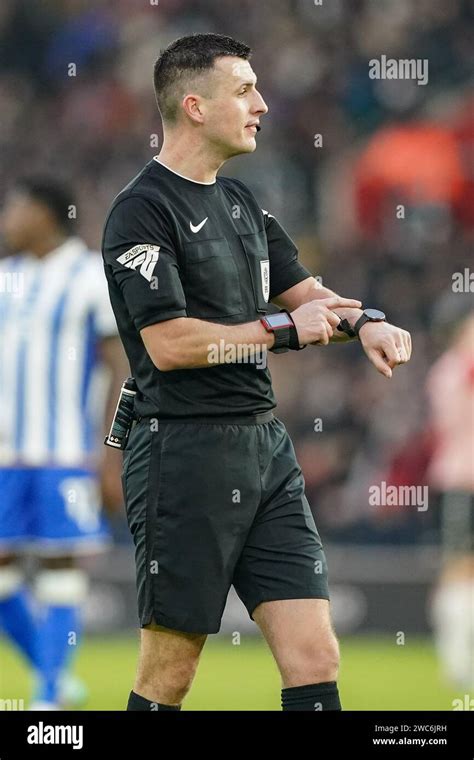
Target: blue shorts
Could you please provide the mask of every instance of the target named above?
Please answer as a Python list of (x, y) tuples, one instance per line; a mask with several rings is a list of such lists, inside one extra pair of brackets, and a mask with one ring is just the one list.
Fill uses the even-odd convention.
[(103, 550), (110, 542), (110, 532), (106, 521), (101, 512), (101, 501), (97, 477), (93, 471), (82, 468), (48, 467), (6, 467), (0, 469), (0, 554), (27, 550), (37, 554), (51, 556), (87, 554)]

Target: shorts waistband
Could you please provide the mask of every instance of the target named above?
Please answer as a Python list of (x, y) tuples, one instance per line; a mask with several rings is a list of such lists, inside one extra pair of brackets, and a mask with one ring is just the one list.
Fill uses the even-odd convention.
[(158, 423), (199, 424), (208, 424), (253, 425), (267, 423), (275, 418), (272, 411), (268, 411), (252, 415), (242, 416), (242, 415), (215, 417), (199, 417), (177, 418), (163, 418), (152, 415), (146, 415), (142, 417), (137, 417), (137, 423), (147, 419), (156, 419)]

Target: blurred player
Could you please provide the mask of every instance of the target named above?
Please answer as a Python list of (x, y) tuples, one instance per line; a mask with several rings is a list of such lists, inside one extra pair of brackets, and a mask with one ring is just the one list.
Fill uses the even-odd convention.
[(432, 614), (436, 642), (444, 673), (456, 687), (470, 689), (474, 687), (474, 417), (474, 312), (471, 311), (458, 322), (449, 346), (433, 366), (429, 374), (427, 386), (431, 409), (432, 425), (435, 436), (434, 452), (428, 472), (429, 483), (441, 494), (441, 536), (443, 552), (443, 567), (433, 599)]
[[(31, 709), (60, 709), (64, 695), (64, 675), (80, 636), (80, 609), (87, 593), (87, 577), (76, 561), (77, 556), (98, 552), (109, 543), (109, 532), (101, 513), (101, 501), (111, 507), (121, 504), (120, 466), (107, 449), (102, 462), (98, 462), (99, 439), (113, 414), (113, 404), (128, 366), (116, 334), (116, 324), (110, 305), (100, 255), (90, 252), (83, 241), (73, 235), (71, 220), (73, 201), (68, 189), (46, 177), (21, 180), (8, 194), (2, 214), (2, 230), (5, 242), (13, 254), (0, 260), (0, 561), (0, 627), (17, 646), (33, 668), (37, 680)], [(33, 596), (25, 583), (18, 556), (26, 550), (39, 559)], [(105, 366), (110, 367), (109, 399), (104, 417), (104, 396), (98, 390)], [(98, 466), (102, 471), (100, 491), (97, 475)]]

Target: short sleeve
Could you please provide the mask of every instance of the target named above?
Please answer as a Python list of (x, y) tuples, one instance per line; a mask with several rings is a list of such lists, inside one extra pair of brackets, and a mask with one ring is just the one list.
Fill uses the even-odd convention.
[(268, 246), (270, 265), (270, 286), (269, 301), (300, 282), (312, 276), (310, 272), (298, 261), (298, 250), (290, 237), (274, 216), (263, 210), (264, 220)]
[(149, 325), (174, 318), (187, 316), (185, 298), (180, 277), (179, 268), (168, 217), (165, 210), (156, 204), (141, 196), (126, 196), (113, 207), (106, 222), (103, 239), (102, 250), (106, 272), (114, 280), (121, 292), (128, 311), (137, 331)]

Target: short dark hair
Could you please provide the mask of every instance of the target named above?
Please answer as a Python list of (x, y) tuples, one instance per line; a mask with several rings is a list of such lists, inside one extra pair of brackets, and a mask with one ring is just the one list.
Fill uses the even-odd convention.
[(45, 175), (30, 175), (21, 177), (14, 183), (13, 189), (43, 204), (52, 212), (58, 225), (64, 232), (71, 233), (74, 227), (75, 219), (69, 217), (70, 207), (75, 205), (75, 198), (72, 190), (67, 183)]
[(222, 56), (233, 56), (249, 60), (252, 52), (250, 47), (228, 36), (210, 33), (204, 34), (195, 34), (179, 38), (162, 51), (154, 66), (154, 89), (159, 110), (164, 122), (174, 122), (177, 116), (180, 99), (178, 89), (185, 78), (190, 78), (213, 68), (215, 60)]

